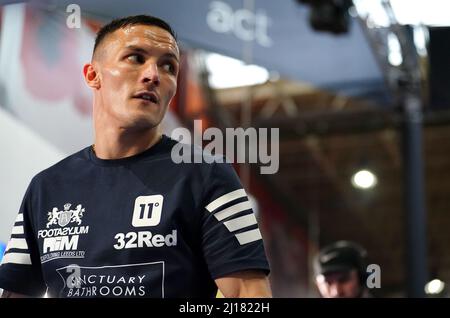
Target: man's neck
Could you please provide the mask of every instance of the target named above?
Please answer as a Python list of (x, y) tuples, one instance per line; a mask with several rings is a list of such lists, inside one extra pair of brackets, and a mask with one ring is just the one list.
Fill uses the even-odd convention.
[(140, 153), (150, 148), (154, 145), (161, 139), (162, 135), (159, 131), (158, 126), (151, 129), (143, 131), (133, 131), (122, 129), (116, 129), (102, 130), (102, 134), (96, 133), (94, 147), (95, 155), (101, 159), (117, 159), (129, 157)]

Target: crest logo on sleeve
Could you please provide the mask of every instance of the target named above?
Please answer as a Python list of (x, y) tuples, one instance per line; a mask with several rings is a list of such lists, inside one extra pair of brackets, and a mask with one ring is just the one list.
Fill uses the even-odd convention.
[(51, 212), (48, 212), (48, 222), (46, 226), (48, 229), (51, 225), (55, 225), (57, 224), (62, 227), (66, 226), (70, 223), (76, 223), (77, 225), (81, 225), (82, 221), (81, 219), (85, 210), (80, 203), (77, 205), (76, 209), (70, 211), (71, 203), (66, 203), (64, 206), (64, 210), (58, 211), (58, 207), (54, 207)]

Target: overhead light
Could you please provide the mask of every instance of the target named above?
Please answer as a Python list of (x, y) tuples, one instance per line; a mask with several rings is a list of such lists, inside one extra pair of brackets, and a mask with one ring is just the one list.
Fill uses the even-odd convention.
[(208, 53), (205, 57), (205, 63), (209, 73), (209, 83), (212, 88), (219, 89), (235, 87), (255, 85), (264, 83), (268, 81), (270, 76), (268, 70), (262, 67), (255, 65), (246, 65), (243, 61), (229, 57), (214, 53)]
[(351, 179), (351, 182), (354, 187), (362, 189), (369, 189), (374, 187), (377, 183), (377, 179), (375, 175), (375, 174), (368, 170), (360, 170), (353, 175)]
[(441, 293), (444, 289), (445, 287), (445, 283), (442, 281), (438, 279), (433, 279), (425, 285), (425, 292), (430, 295), (435, 295)]
[(402, 64), (403, 62), (402, 52), (399, 40), (395, 34), (391, 32), (389, 32), (387, 40), (388, 42), (388, 49), (389, 53), (388, 54), (388, 60), (390, 64), (394, 66), (398, 66)]
[(413, 38), (415, 46), (417, 52), (420, 56), (425, 57), (427, 56), (427, 44), (429, 40), (429, 35), (428, 30), (425, 26), (421, 25), (418, 25), (413, 27)]

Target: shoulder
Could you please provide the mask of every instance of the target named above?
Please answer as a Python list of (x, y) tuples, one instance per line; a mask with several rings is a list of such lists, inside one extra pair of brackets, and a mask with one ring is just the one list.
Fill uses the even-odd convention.
[(40, 172), (34, 176), (31, 182), (32, 186), (60, 176), (67, 176), (72, 171), (76, 171), (80, 169), (83, 165), (87, 163), (87, 155), (89, 147), (83, 149), (71, 155), (70, 155)]

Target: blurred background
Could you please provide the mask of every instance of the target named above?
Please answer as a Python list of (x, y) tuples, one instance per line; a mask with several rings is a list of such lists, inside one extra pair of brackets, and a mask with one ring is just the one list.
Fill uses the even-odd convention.
[[(274, 297), (318, 297), (313, 275), (312, 258), (322, 246), (341, 239), (356, 241), (367, 249), (370, 262), (381, 267), (381, 288), (370, 291), (377, 297), (448, 297), (446, 283), (450, 283), (450, 160), (450, 5), (446, 0), (208, 0), (98, 1), (67, 1), (2, 1), (0, 11), (0, 252), (1, 257), (28, 183), (36, 173), (93, 142), (91, 93), (82, 79), (82, 65), (90, 60), (96, 30), (113, 18), (137, 14), (151, 14), (167, 20), (177, 32), (183, 59), (177, 94), (163, 123), (165, 134), (180, 126), (194, 130), (193, 119), (203, 119), (202, 129), (236, 127), (279, 128), (280, 171), (271, 175), (260, 174), (258, 164), (236, 164), (235, 168), (248, 192), (252, 195), (272, 269), (271, 280)], [(76, 12), (81, 14), (81, 23), (77, 25)]]

